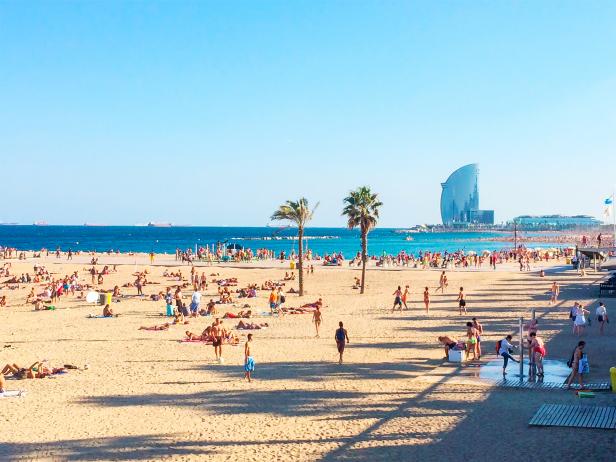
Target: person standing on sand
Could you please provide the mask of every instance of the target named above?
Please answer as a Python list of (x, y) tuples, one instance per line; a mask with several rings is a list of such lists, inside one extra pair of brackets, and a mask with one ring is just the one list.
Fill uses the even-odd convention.
[(348, 335), (347, 330), (343, 328), (343, 322), (339, 322), (339, 327), (335, 333), (335, 339), (337, 347), (339, 354), (339, 364), (342, 364), (343, 360), (343, 355), (345, 348), (346, 343), (350, 343)]
[(466, 305), (466, 300), (463, 287), (460, 287), (460, 289), (459, 294), (457, 299), (459, 304), (459, 314), (462, 315), (462, 310), (464, 310), (464, 314), (467, 314)]
[(560, 291), (558, 283), (554, 281), (551, 288), (551, 294), (550, 305), (555, 304), (557, 301), (559, 294)]
[(407, 303), (409, 293), (410, 295), (409, 285), (406, 285), (406, 286), (401, 298), (405, 309), (407, 310), (409, 309)]
[(402, 310), (402, 298), (401, 286), (398, 286), (398, 287), (393, 294), (395, 298), (392, 309), (392, 314), (395, 310), (396, 306), (398, 306), (401, 312)]
[(316, 333), (316, 338), (319, 338), (319, 329), (323, 319), (322, 317), (322, 313), (320, 310), (319, 306), (317, 305), (315, 310), (313, 314), (313, 321), (315, 325)]
[(467, 339), (468, 337), (466, 352), (466, 358), (467, 360), (471, 351), (473, 355), (473, 360), (477, 360), (477, 331), (474, 327), (472, 322), (467, 322)]
[(149, 253), (150, 262), (151, 266), (154, 262), (154, 255), (156, 255), (152, 252)]
[(478, 359), (480, 359), (482, 354), (481, 343), (481, 336), (483, 333), (483, 328), (482, 324), (478, 321), (476, 317), (473, 317), (472, 320), (473, 326), (476, 330), (477, 334), (477, 345)]
[(426, 311), (426, 314), (429, 314), (430, 298), (429, 292), (429, 288), (427, 287), (426, 286), (423, 295), (423, 299)]
[(252, 354), (252, 340), (253, 334), (247, 334), (247, 340), (245, 344), (244, 353), (244, 364), (245, 378), (250, 384), (251, 380), (251, 375), (254, 371), (255, 367), (255, 363)]
[(222, 352), (222, 348), (223, 336), (224, 332), (219, 318), (216, 318), (211, 330), (211, 334), (213, 338), (213, 344), (216, 359), (219, 363), (223, 363)]

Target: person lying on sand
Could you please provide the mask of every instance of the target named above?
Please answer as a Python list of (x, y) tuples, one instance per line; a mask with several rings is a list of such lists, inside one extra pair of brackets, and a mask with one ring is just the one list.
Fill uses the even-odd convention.
[(320, 310), (323, 306), (323, 303), (322, 298), (319, 298), (316, 302), (308, 303), (301, 306), (300, 308), (317, 308), (317, 306)]
[(52, 368), (45, 366), (42, 361), (37, 361), (28, 368), (24, 368), (20, 367), (16, 364), (6, 364), (2, 371), (2, 375), (11, 375), (19, 379), (25, 379), (44, 378), (51, 375), (63, 372), (66, 368)]
[(240, 311), (237, 315), (233, 313), (228, 312), (222, 317), (225, 318), (232, 318), (230, 319), (239, 318), (249, 318), (253, 315), (251, 310), (246, 310), (248, 311)]
[(138, 330), (158, 331), (164, 330), (168, 330), (170, 326), (169, 322), (164, 324), (160, 325), (156, 325), (148, 327), (144, 326), (141, 326)]
[(236, 327), (236, 329), (249, 330), (260, 329), (264, 328), (269, 327), (268, 323), (260, 323), (262, 324), (246, 322), (240, 320)]

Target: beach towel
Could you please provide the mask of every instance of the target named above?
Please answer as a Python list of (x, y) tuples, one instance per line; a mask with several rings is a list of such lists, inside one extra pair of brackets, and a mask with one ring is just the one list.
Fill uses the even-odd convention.
[(20, 397), (25, 395), (27, 393), (23, 390), (8, 390), (0, 393), (0, 398), (11, 397)]
[(110, 316), (96, 315), (88, 314), (90, 315), (86, 316), (87, 318), (92, 319), (112, 319), (116, 316)]

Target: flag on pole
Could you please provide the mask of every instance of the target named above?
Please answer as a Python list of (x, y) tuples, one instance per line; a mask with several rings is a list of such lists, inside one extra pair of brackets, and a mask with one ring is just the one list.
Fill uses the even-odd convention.
[(614, 195), (611, 196), (605, 199), (604, 204), (604, 214), (606, 218), (610, 217), (610, 216), (613, 212), (614, 211), (610, 209), (613, 209), (614, 205), (613, 203), (614, 199)]

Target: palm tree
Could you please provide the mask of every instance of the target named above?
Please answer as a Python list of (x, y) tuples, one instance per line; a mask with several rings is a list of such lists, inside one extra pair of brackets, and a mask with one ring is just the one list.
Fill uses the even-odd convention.
[(271, 216), (271, 220), (287, 220), (295, 224), (298, 229), (298, 236), (299, 244), (298, 255), (299, 261), (298, 265), (299, 281), (299, 297), (303, 296), (304, 292), (303, 279), (303, 239), (305, 226), (312, 218), (318, 204), (318, 202), (312, 210), (309, 209), (307, 198), (301, 198), (297, 201), (287, 201), (276, 210)]
[(345, 205), (342, 214), (347, 216), (348, 220), (348, 228), (353, 229), (359, 226), (361, 233), (362, 258), (361, 295), (365, 290), (365, 276), (367, 257), (367, 240), (369, 231), (376, 226), (379, 216), (379, 208), (383, 205), (378, 199), (378, 194), (372, 192), (370, 188), (366, 186), (362, 186), (355, 190), (350, 192), (348, 197), (344, 198)]

